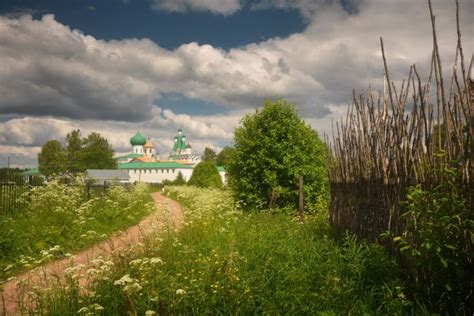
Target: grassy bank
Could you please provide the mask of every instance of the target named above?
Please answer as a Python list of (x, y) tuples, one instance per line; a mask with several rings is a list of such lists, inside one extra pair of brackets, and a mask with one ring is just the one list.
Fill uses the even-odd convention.
[(0, 282), (20, 271), (28, 269), (56, 258), (66, 256), (71, 252), (78, 251), (106, 238), (108, 234), (135, 224), (153, 209), (153, 202), (147, 191), (146, 186), (138, 186), (128, 189), (121, 187), (112, 187), (105, 193), (88, 200), (84, 199), (84, 188), (79, 186), (68, 186), (55, 182), (51, 182), (44, 186), (35, 188), (31, 200), (25, 200), (22, 210), (13, 216), (0, 216)]
[(405, 298), (402, 287), (395, 275), (396, 268), (394, 262), (387, 257), (381, 247), (358, 242), (349, 236), (336, 243), (330, 236), (326, 218), (320, 217), (311, 217), (303, 224), (285, 215), (260, 214), (244, 214), (234, 210), (230, 196), (224, 191), (181, 187), (169, 189), (168, 195), (181, 202), (185, 209), (185, 224), (179, 232), (169, 231), (149, 237), (141, 251), (122, 252), (111, 261), (97, 261), (97, 267), (88, 272), (95, 278), (87, 295), (79, 294), (77, 280), (71, 279), (67, 287), (58, 286), (54, 292), (42, 293), (39, 289), (38, 310), (52, 315), (93, 314), (109, 315), (135, 313), (139, 315), (170, 314), (251, 314), (258, 313), (323, 314), (327, 315), (346, 314), (397, 314), (410, 309), (410, 303)]

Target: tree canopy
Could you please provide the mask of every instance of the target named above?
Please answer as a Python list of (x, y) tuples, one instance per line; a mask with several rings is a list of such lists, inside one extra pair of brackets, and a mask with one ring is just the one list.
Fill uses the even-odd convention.
[(60, 142), (56, 140), (50, 140), (45, 143), (42, 147), (41, 151), (38, 155), (38, 159), (39, 169), (42, 174), (48, 176), (61, 173), (65, 171), (65, 154), (64, 149)]
[(200, 187), (212, 187), (221, 188), (223, 184), (215, 163), (211, 161), (202, 161), (194, 167), (192, 175), (189, 181), (188, 180), (188, 185)]
[(80, 130), (75, 130), (66, 135), (66, 145), (64, 148), (58, 140), (52, 140), (45, 143), (42, 148), (41, 153), (38, 154), (38, 160), (40, 172), (47, 176), (67, 172), (73, 173), (83, 172), (87, 169), (114, 169), (118, 166), (116, 160), (113, 158), (114, 152), (112, 147), (105, 138), (98, 133), (90, 133), (86, 138), (81, 138)]
[(202, 161), (210, 161), (215, 162), (217, 157), (216, 153), (212, 148), (206, 147), (205, 149), (202, 157)]
[(82, 148), (80, 152), (80, 159), (82, 171), (86, 169), (117, 169), (117, 161), (113, 158), (114, 152), (112, 147), (105, 138), (98, 133), (92, 132), (94, 133), (89, 134), (87, 138), (84, 138), (82, 144)]
[(229, 162), (232, 158), (233, 152), (234, 152), (234, 148), (227, 146), (220, 151), (216, 158), (216, 164), (219, 166), (227, 166)]
[(264, 100), (263, 109), (258, 110), (253, 114), (249, 114), (242, 119), (241, 124), (234, 132), (234, 151), (232, 155), (232, 159), (228, 161), (227, 172), (229, 179), (229, 184), (233, 191), (237, 200), (248, 210), (258, 210), (273, 207), (288, 212), (292, 212), (297, 208), (298, 200), (299, 176), (304, 176), (305, 203), (309, 210), (313, 209), (318, 201), (327, 199), (327, 190), (328, 185), (326, 163), (326, 147), (318, 137), (317, 133), (300, 118), (293, 105), (284, 100)]
[(81, 160), (81, 156), (80, 158), (82, 147), (82, 143), (81, 134), (80, 130), (74, 130), (66, 135), (66, 139), (67, 145), (65, 149), (66, 151), (66, 158), (68, 165), (66, 169), (72, 173), (76, 173), (82, 171)]

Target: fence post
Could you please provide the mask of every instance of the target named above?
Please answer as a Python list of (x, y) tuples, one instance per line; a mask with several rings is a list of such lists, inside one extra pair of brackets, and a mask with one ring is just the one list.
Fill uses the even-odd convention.
[(303, 221), (304, 219), (304, 181), (303, 176), (300, 176), (299, 179), (299, 211), (298, 209), (300, 220)]

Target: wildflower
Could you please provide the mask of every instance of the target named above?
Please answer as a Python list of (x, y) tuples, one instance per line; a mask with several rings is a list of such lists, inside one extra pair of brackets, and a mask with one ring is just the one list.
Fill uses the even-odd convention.
[(127, 284), (128, 283), (132, 283), (133, 281), (129, 274), (125, 274), (121, 279), (115, 281), (114, 284), (115, 285), (117, 285), (122, 286)]
[(155, 257), (154, 258), (150, 258), (150, 261), (148, 261), (152, 264), (163, 264), (163, 263), (162, 259)]
[(177, 289), (176, 292), (177, 295), (183, 295), (187, 292), (183, 289)]
[(11, 269), (14, 267), (12, 266), (14, 265), (10, 264), (3, 270), (6, 272)]
[(92, 306), (95, 311), (99, 311), (104, 309), (104, 307), (96, 303), (92, 305)]
[(89, 311), (87, 307), (83, 307), (77, 311), (77, 314), (80, 314), (85, 313)]
[(156, 315), (156, 312), (151, 310), (149, 310), (145, 312), (145, 315), (148, 316)]
[(94, 275), (98, 273), (98, 270), (94, 269), (95, 268), (91, 268), (87, 270), (87, 274), (90, 275)]

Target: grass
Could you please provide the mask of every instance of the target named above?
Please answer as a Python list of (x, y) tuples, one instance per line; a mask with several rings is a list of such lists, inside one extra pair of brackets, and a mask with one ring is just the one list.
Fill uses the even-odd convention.
[(111, 315), (136, 314), (140, 315), (171, 314), (311, 314), (329, 315), (350, 314), (400, 314), (411, 310), (413, 306), (405, 297), (401, 283), (396, 276), (396, 266), (380, 246), (359, 242), (349, 235), (337, 242), (332, 239), (325, 215), (308, 217), (304, 224), (286, 215), (263, 213), (242, 213), (234, 209), (230, 195), (226, 191), (183, 187), (175, 187), (168, 190), (166, 194), (182, 203), (185, 209), (185, 223), (179, 232), (161, 227), (161, 232), (148, 237), (139, 251), (135, 248), (117, 255), (111, 260), (97, 260), (95, 268), (88, 271), (92, 280), (88, 291), (81, 291), (77, 279), (70, 278), (68, 284), (53, 284), (54, 290), (45, 292), (38, 288), (36, 293), (38, 298), (34, 312), (52, 315)]
[(135, 224), (154, 209), (153, 202), (147, 191), (146, 186), (136, 186), (128, 190), (119, 186), (110, 188), (106, 194), (101, 194), (89, 200), (84, 199), (84, 188), (79, 186), (67, 186), (54, 181), (34, 189), (32, 201), (24, 201), (22, 210), (13, 216), (0, 216), (0, 284), (9, 277), (19, 272), (42, 264), (50, 260), (63, 257), (80, 250), (107, 238), (108, 234)]

